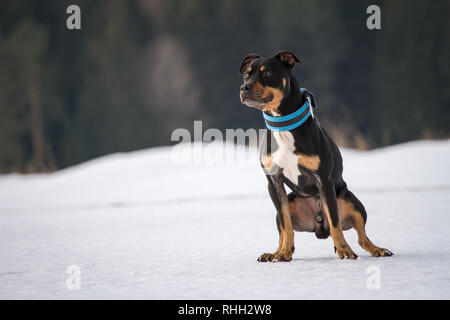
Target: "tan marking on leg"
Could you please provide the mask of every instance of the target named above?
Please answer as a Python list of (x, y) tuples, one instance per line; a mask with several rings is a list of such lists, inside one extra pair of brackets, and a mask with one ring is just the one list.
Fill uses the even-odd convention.
[(265, 253), (261, 255), (258, 259), (258, 261), (263, 262), (269, 261), (273, 262), (290, 261), (292, 260), (292, 256), (294, 249), (294, 233), (290, 216), (289, 205), (286, 199), (286, 202), (282, 204), (282, 212), (284, 227), (283, 227), (280, 222), (279, 242), (277, 250), (273, 254), (269, 253)]
[(298, 161), (299, 164), (304, 167), (310, 170), (315, 171), (318, 169), (320, 164), (320, 160), (319, 156), (315, 155), (314, 156), (310, 156), (302, 154), (296, 154), (299, 156)]
[(371, 256), (377, 257), (384, 256), (389, 256), (393, 254), (390, 251), (384, 248), (381, 248), (375, 245), (369, 240), (365, 231), (365, 223), (363, 218), (359, 211), (358, 212), (352, 203), (343, 199), (338, 199), (340, 210), (344, 210), (345, 213), (351, 217), (352, 227), (357, 231), (358, 237), (358, 244), (365, 250), (371, 254)]
[(292, 226), (291, 216), (290, 215), (289, 205), (287, 202), (282, 204), (282, 212), (284, 227), (280, 225), (280, 240), (278, 252), (276, 254), (280, 257), (275, 257), (276, 261), (290, 261), (292, 258), (292, 254), (294, 246), (294, 232)]
[(283, 88), (287, 87), (286, 86), (286, 78), (283, 78), (282, 80)]
[(266, 154), (268, 155), (261, 155), (260, 160), (261, 158), (261, 164), (262, 162), (263, 166), (266, 170), (270, 170), (273, 167), (272, 156), (271, 154)]
[(357, 256), (352, 250), (346, 241), (343, 234), (342, 228), (340, 223), (335, 227), (333, 225), (328, 206), (326, 202), (322, 200), (324, 210), (326, 214), (329, 223), (330, 229), (330, 234), (333, 240), (336, 252), (341, 259), (356, 259)]

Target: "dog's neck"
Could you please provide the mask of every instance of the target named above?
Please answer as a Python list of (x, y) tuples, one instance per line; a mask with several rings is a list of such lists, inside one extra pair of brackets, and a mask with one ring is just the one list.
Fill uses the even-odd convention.
[(303, 135), (309, 127), (315, 123), (312, 109), (313, 107), (308, 97), (303, 93), (304, 89), (300, 90), (300, 89), (295, 78), (291, 77), (288, 90), (275, 112), (271, 111), (269, 112), (265, 112), (264, 118), (265, 118), (267, 128), (271, 130), (281, 132), (286, 131), (297, 132), (297, 134)]
[(276, 116), (285, 116), (290, 114), (298, 110), (302, 106), (303, 106), (306, 101), (305, 97), (301, 93), (300, 88), (294, 76), (292, 76), (290, 81), (290, 85), (289, 92), (282, 100), (278, 108)]

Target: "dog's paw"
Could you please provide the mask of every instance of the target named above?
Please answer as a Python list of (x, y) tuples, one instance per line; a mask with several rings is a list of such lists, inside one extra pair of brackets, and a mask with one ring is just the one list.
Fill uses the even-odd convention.
[(358, 256), (355, 254), (349, 246), (345, 245), (338, 248), (334, 247), (335, 251), (340, 259), (347, 259), (356, 260)]
[(279, 253), (272, 253), (274, 254), (268, 253), (264, 253), (256, 260), (259, 262), (288, 262), (292, 260), (292, 253), (283, 253), (285, 254)]
[(256, 260), (259, 262), (268, 262), (272, 261), (274, 254), (268, 253), (264, 253)]
[(375, 257), (385, 257), (392, 256), (393, 254), (392, 252), (385, 248), (375, 248), (371, 253), (372, 256)]
[(272, 262), (290, 262), (292, 259), (292, 253), (287, 253), (285, 254), (277, 254), (273, 256)]

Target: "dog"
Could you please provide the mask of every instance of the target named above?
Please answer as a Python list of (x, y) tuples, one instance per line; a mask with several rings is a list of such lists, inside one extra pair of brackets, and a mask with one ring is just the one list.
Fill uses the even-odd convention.
[[(292, 52), (282, 51), (271, 57), (263, 57), (257, 53), (249, 54), (243, 58), (240, 69), (244, 82), (240, 88), (240, 98), (242, 103), (262, 111), (268, 130), (260, 146), (260, 161), (267, 178), (269, 194), (277, 212), (276, 223), (279, 234), (279, 242), (277, 250), (273, 253), (263, 253), (257, 260), (261, 262), (272, 262), (291, 261), (294, 250), (294, 231), (315, 232), (316, 238), (325, 239), (331, 235), (334, 245), (334, 249), (340, 259), (358, 259), (344, 237), (343, 230), (354, 228), (357, 232), (359, 245), (374, 257), (393, 256), (392, 252), (387, 249), (376, 246), (368, 238), (365, 231), (367, 216), (364, 206), (348, 188), (342, 177), (343, 167), (341, 154), (336, 144), (314, 114), (315, 100), (313, 95), (299, 86), (292, 70), (296, 64), (302, 62)], [(285, 189), (285, 184), (293, 191), (288, 195)]]

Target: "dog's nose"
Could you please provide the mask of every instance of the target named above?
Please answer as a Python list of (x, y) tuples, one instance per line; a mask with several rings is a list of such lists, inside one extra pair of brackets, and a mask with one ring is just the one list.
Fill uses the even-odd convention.
[(245, 84), (243, 84), (240, 88), (240, 90), (244, 92), (250, 90), (253, 86), (253, 84), (249, 83)]

